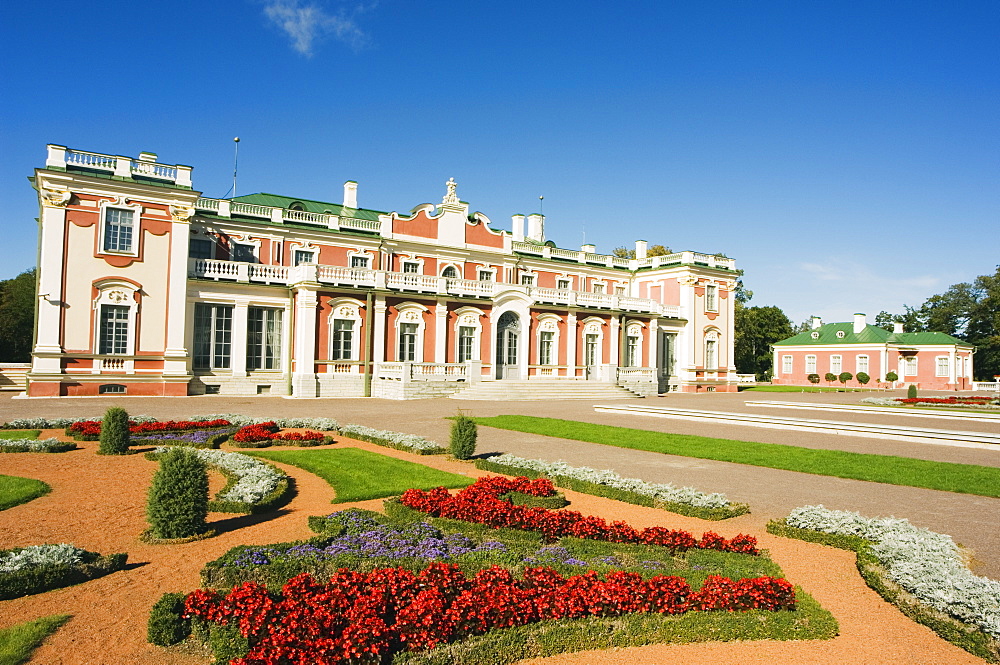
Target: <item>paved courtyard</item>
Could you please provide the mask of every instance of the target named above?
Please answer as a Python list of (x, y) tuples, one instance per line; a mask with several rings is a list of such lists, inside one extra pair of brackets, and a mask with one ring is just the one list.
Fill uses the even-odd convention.
[[(783, 515), (796, 506), (820, 503), (830, 508), (856, 510), (866, 515), (906, 517), (918, 525), (949, 534), (974, 552), (973, 571), (1000, 580), (1000, 499), (834, 478), (639, 451), (492, 429), (480, 428), (479, 453), (504, 452), (607, 469), (653, 482), (666, 482), (726, 493), (730, 500), (750, 503), (753, 514), (737, 518), (749, 526)], [(519, 414), (570, 419), (642, 429), (973, 464), (1000, 467), (1000, 451), (906, 442), (625, 415), (594, 413), (592, 402), (575, 400), (532, 402), (487, 402), (444, 399), (408, 401), (365, 399), (329, 399), (297, 400), (274, 397), (105, 398), (13, 399), (11, 393), (0, 394), (0, 421), (29, 416), (98, 416), (109, 406), (122, 405), (132, 413), (173, 419), (198, 414), (233, 412), (266, 417), (321, 416), (380, 428), (419, 434), (446, 444), (450, 422), (445, 419), (460, 410), (475, 416)], [(816, 412), (747, 407), (744, 401), (765, 399), (823, 403), (855, 403), (866, 395), (855, 393), (801, 394), (797, 393), (672, 395), (625, 402), (698, 409), (766, 414), (970, 431), (990, 431), (996, 424), (895, 417), (889, 415)]]

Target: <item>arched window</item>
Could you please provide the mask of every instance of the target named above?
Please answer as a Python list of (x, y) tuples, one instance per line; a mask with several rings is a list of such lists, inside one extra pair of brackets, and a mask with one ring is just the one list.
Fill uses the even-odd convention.
[(455, 335), (455, 360), (460, 363), (480, 359), (480, 342), (482, 331), (481, 319), (486, 315), (482, 310), (472, 307), (463, 307), (456, 310)]
[(328, 302), (333, 307), (329, 317), (329, 359), (336, 361), (359, 361), (359, 353), (362, 317), (360, 313), (362, 302), (349, 298), (339, 298)]
[(455, 265), (446, 265), (442, 271), (441, 276), (445, 278), (454, 279), (459, 278), (459, 272)]
[(419, 303), (407, 302), (397, 306), (396, 328), (397, 348), (396, 360), (400, 362), (423, 362), (423, 338), (425, 325), (423, 315), (428, 309)]
[(704, 369), (710, 371), (716, 371), (719, 367), (719, 356), (718, 352), (719, 338), (719, 333), (713, 330), (707, 333), (705, 337), (704, 362)]
[(597, 366), (603, 364), (603, 333), (604, 321), (596, 317), (589, 317), (583, 321), (583, 364), (588, 368)]
[(554, 314), (543, 314), (538, 317), (537, 357), (539, 365), (558, 365), (559, 345), (559, 327), (560, 317)]
[(136, 322), (138, 307), (136, 296), (138, 287), (129, 281), (110, 279), (97, 282), (95, 286), (99, 291), (93, 303), (95, 326), (94, 352), (103, 355), (134, 355)]
[(642, 332), (643, 324), (638, 322), (634, 322), (626, 325), (626, 331), (624, 355), (624, 367), (638, 367), (642, 366)]

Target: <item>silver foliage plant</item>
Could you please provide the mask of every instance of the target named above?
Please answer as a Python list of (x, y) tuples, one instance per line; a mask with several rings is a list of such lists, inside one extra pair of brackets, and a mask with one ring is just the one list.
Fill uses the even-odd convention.
[[(287, 477), (270, 466), (244, 454), (213, 449), (194, 449), (193, 452), (206, 463), (226, 470), (237, 477), (237, 481), (223, 494), (219, 495), (218, 499), (251, 504), (258, 503), (276, 489), (278, 484)], [(154, 452), (163, 453), (170, 449), (166, 447), (157, 447)]]
[(280, 428), (305, 428), (323, 431), (337, 431), (339, 427), (338, 421), (331, 418), (308, 418), (304, 417), (292, 418), (266, 418), (252, 417), (239, 414), (210, 414), (194, 416), (187, 419), (196, 422), (202, 422), (211, 420), (224, 419), (239, 427), (266, 422), (275, 422)]
[(867, 518), (855, 512), (831, 510), (820, 505), (798, 507), (785, 519), (790, 526), (833, 534), (858, 536), (872, 542), (872, 551), (886, 568), (891, 579), (925, 603), (960, 620), (977, 626), (994, 638), (1000, 639), (1000, 582), (973, 574), (964, 564), (958, 547), (950, 536), (914, 526), (907, 519), (889, 518)]
[(559, 475), (652, 497), (656, 499), (706, 508), (722, 508), (730, 505), (726, 495), (719, 493), (706, 494), (692, 487), (677, 487), (669, 483), (659, 484), (648, 483), (638, 478), (625, 478), (610, 470), (599, 470), (588, 467), (573, 467), (562, 461), (550, 462), (539, 459), (526, 459), (507, 453), (488, 459), (491, 463), (528, 469), (549, 475)]
[(0, 447), (27, 447), (30, 452), (48, 452), (52, 447), (62, 443), (54, 438), (49, 438), (40, 440), (26, 439), (0, 439)]
[(81, 562), (85, 551), (68, 544), (44, 544), (25, 548), (18, 551), (0, 551), (0, 573), (12, 573), (31, 568), (52, 565), (74, 565)]
[(402, 433), (372, 428), (360, 425), (349, 424), (341, 426), (340, 431), (343, 435), (348, 436), (354, 434), (367, 437), (383, 439), (398, 445), (409, 448), (419, 450), (432, 450), (440, 447), (437, 443), (416, 435)]
[[(6, 423), (7, 429), (63, 429), (76, 422), (83, 421), (93, 421), (102, 422), (103, 415), (88, 417), (78, 417), (68, 418), (64, 417), (48, 418), (22, 418), (14, 419)], [(158, 420), (156, 417), (145, 415), (130, 415), (129, 420), (135, 422), (154, 422)]]

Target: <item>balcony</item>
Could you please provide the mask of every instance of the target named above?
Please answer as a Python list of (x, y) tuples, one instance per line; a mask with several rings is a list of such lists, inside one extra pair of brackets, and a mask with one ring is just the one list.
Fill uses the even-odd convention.
[(654, 300), (621, 295), (604, 294), (482, 281), (449, 278), (426, 275), (324, 265), (276, 266), (209, 259), (189, 259), (189, 277), (243, 283), (291, 285), (303, 282), (317, 282), (321, 284), (435, 295), (492, 299), (505, 292), (520, 292), (531, 298), (535, 304), (548, 304), (632, 312), (679, 318), (679, 307), (662, 305)]

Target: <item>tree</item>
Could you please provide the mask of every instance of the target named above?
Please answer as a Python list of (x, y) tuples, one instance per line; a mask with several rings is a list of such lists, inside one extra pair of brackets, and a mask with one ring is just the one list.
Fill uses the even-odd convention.
[(206, 465), (193, 450), (178, 445), (165, 453), (160, 460), (160, 467), (154, 476), (147, 499), (147, 519), (150, 525), (150, 533), (154, 538), (165, 539), (186, 538), (204, 533), (207, 527), (208, 499), (209, 484)]
[(29, 362), (32, 349), (36, 298), (36, 270), (32, 268), (11, 279), (0, 281), (0, 362)]
[(738, 302), (735, 308), (735, 320), (734, 359), (738, 373), (753, 374), (760, 380), (765, 380), (773, 371), (773, 357), (771, 347), (773, 343), (792, 336), (791, 322), (781, 309), (775, 306), (759, 306), (747, 307)]
[(846, 387), (846, 383), (852, 379), (853, 375), (849, 372), (844, 371), (837, 377), (840, 382)]
[(824, 377), (828, 384), (832, 384), (833, 381), (837, 380), (837, 375), (836, 375), (831, 372), (827, 372)]
[(130, 429), (128, 413), (121, 407), (111, 407), (106, 412), (103, 418), (100, 432), (98, 454), (107, 455), (123, 455), (128, 453), (130, 442)]
[[(659, 256), (665, 256), (672, 253), (671, 249), (661, 244), (657, 244), (648, 247), (646, 254), (648, 258)], [(618, 247), (613, 250), (612, 255), (619, 258), (631, 259), (635, 258), (635, 252), (634, 248), (628, 248), (624, 247)]]
[(450, 451), (456, 459), (464, 460), (468, 459), (474, 455), (475, 451), (477, 436), (477, 424), (474, 419), (468, 417), (460, 413), (454, 419), (451, 427), (450, 438)]
[(855, 378), (857, 379), (858, 383), (864, 386), (872, 379), (867, 373), (863, 372), (858, 372)]
[(890, 385), (894, 387), (894, 383), (898, 380), (898, 375), (894, 372), (890, 371), (886, 373), (885, 380), (890, 383)]
[(819, 383), (821, 379), (822, 378), (818, 375), (820, 374), (812, 373), (808, 375), (807, 379), (808, 379), (810, 383), (814, 384), (814, 385)]
[(894, 328), (894, 324), (899, 317), (892, 315), (883, 309), (876, 316), (874, 320), (874, 325), (883, 329), (889, 332), (892, 332)]

